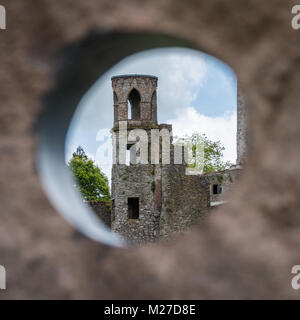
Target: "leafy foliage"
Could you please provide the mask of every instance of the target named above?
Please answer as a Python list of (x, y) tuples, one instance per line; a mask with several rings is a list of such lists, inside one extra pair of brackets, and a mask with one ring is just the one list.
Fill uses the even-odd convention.
[(87, 157), (85, 153), (83, 148), (80, 146), (78, 146), (76, 150), (77, 151), (73, 153), (73, 157), (77, 156), (81, 159), (87, 159)]
[[(191, 145), (191, 152), (194, 160), (192, 162), (189, 166), (191, 168), (195, 167), (196, 157), (203, 165), (203, 173), (215, 172), (222, 171), (229, 168), (232, 164), (228, 161), (225, 162), (222, 160), (225, 147), (221, 145), (221, 141), (213, 141), (209, 140), (205, 134), (200, 134), (199, 132), (195, 132), (190, 136), (186, 136), (183, 138), (176, 138), (176, 140), (182, 143), (184, 141), (184, 145)], [(196, 145), (201, 143), (203, 144), (204, 152), (204, 156), (198, 153)]]
[(68, 165), (74, 175), (76, 187), (78, 188), (82, 195), (84, 199), (88, 201), (103, 200), (110, 200), (110, 193), (109, 189), (108, 180), (104, 173), (100, 169), (92, 160), (87, 157), (82, 147), (79, 146), (69, 162)]

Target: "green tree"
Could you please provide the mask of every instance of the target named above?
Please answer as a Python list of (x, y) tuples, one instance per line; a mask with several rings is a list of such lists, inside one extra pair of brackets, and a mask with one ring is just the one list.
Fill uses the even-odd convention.
[[(229, 168), (233, 164), (228, 161), (225, 162), (222, 160), (225, 147), (221, 145), (221, 141), (215, 141), (209, 140), (205, 134), (201, 134), (198, 132), (194, 132), (192, 135), (181, 138), (175, 138), (175, 142), (184, 143), (185, 145), (188, 144), (192, 146), (191, 151), (194, 159), (196, 159), (202, 163), (204, 163), (203, 169), (203, 173), (215, 172), (222, 171)], [(197, 155), (197, 150), (196, 145), (203, 142), (204, 153), (204, 157), (198, 154)], [(188, 166), (192, 168), (195, 166), (195, 160)]]
[(77, 151), (73, 153), (73, 157), (77, 156), (81, 159), (87, 159), (87, 157), (85, 153), (83, 148), (80, 146), (78, 146), (76, 150)]
[(82, 147), (80, 145), (73, 154), (73, 155), (68, 164), (68, 165), (72, 172), (75, 179), (76, 188), (77, 187), (81, 193), (84, 199), (88, 201), (103, 200), (110, 200), (110, 193), (109, 189), (108, 180), (104, 173), (100, 169), (92, 160), (87, 157)]

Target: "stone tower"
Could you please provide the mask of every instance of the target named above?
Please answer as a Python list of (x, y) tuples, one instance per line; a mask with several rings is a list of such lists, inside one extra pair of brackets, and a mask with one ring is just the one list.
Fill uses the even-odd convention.
[(244, 97), (242, 94), (240, 89), (238, 89), (237, 110), (237, 159), (236, 164), (239, 165), (244, 165), (247, 159), (249, 148), (248, 127), (248, 112)]
[[(229, 190), (232, 184), (238, 177), (241, 170), (238, 166), (221, 172), (215, 172), (211, 174), (187, 174), (187, 164), (183, 161), (178, 161), (178, 155), (184, 156), (182, 150), (172, 143), (172, 124), (157, 124), (157, 77), (146, 75), (124, 75), (112, 77), (112, 83), (114, 103), (114, 121), (112, 132), (114, 156), (112, 170), (112, 187), (111, 230), (121, 235), (130, 242), (137, 243), (150, 242), (159, 239), (166, 239), (173, 235), (183, 232), (196, 223), (210, 211), (212, 206), (219, 205), (221, 197)], [(242, 164), (246, 154), (245, 140), (246, 126), (244, 104), (239, 99), (238, 108), (238, 130), (237, 134), (238, 148), (238, 164)]]
[[(152, 165), (149, 160), (150, 154), (150, 143), (148, 146), (146, 162), (137, 158), (135, 142), (139, 140), (130, 141), (130, 132), (142, 129), (146, 132), (149, 138), (149, 143), (151, 140), (151, 129), (158, 129), (157, 118), (157, 98), (156, 94), (157, 84), (157, 77), (146, 75), (122, 75), (112, 77), (112, 83), (114, 102), (114, 115), (113, 138), (116, 143), (114, 145), (114, 163), (112, 169), (112, 230), (122, 235), (128, 240), (136, 243), (156, 240), (159, 236), (159, 229), (161, 205), (160, 170), (159, 164)], [(126, 145), (121, 144), (121, 129), (126, 125)], [(127, 156), (126, 161), (121, 161), (120, 154), (120, 148), (124, 149), (123, 157)]]

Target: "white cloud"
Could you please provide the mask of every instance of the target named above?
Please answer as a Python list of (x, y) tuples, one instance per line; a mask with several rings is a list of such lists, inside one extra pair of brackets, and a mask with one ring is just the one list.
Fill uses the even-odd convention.
[(95, 145), (91, 149), (95, 149), (96, 142), (95, 137), (99, 129), (104, 128), (111, 128), (113, 125), (113, 101), (111, 83), (110, 77), (120, 74), (150, 74), (158, 77), (158, 118), (163, 121), (168, 118), (175, 116), (176, 112), (184, 106), (189, 106), (196, 97), (196, 89), (203, 85), (205, 79), (206, 69), (205, 55), (200, 52), (191, 49), (171, 48), (166, 49), (155, 49), (133, 55), (118, 63), (94, 84), (82, 99), (77, 109), (71, 124), (67, 139), (67, 144), (74, 146), (85, 144), (82, 140), (89, 135), (89, 141), (84, 142)]
[(223, 151), (225, 161), (229, 160), (235, 164), (236, 158), (236, 128), (237, 114), (236, 112), (226, 113), (222, 116), (216, 117), (210, 117), (200, 114), (194, 107), (190, 107), (182, 109), (180, 113), (178, 112), (176, 117), (167, 121), (173, 125), (173, 136), (184, 136), (185, 134), (190, 135), (194, 132), (197, 131), (201, 133), (205, 133), (207, 137), (211, 140), (215, 141), (219, 140), (225, 148), (224, 153)]
[(162, 115), (168, 114), (169, 117), (172, 113), (174, 114), (184, 106), (190, 105), (196, 97), (197, 90), (202, 86), (205, 79), (206, 71), (206, 64), (202, 55), (193, 53), (194, 54), (180, 56), (176, 55), (172, 55), (166, 58), (161, 64), (158, 72), (159, 76), (159, 83), (158, 98), (159, 114), (162, 113)]

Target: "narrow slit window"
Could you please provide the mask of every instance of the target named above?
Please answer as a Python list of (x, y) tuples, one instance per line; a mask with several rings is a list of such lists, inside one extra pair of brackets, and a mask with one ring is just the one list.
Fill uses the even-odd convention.
[(139, 198), (128, 198), (128, 219), (139, 219)]

